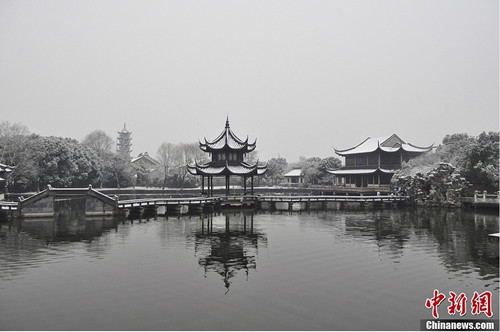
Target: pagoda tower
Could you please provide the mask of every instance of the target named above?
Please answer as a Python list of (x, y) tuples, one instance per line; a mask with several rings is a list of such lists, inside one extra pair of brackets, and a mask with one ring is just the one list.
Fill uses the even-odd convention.
[(128, 156), (130, 157), (132, 143), (131, 145), (131, 136), (132, 132), (130, 132), (126, 129), (126, 125), (124, 122), (124, 127), (122, 131), (118, 132), (117, 145), (117, 151), (119, 154), (123, 154)]
[(227, 118), (225, 127), (221, 134), (211, 142), (204, 138), (204, 142), (199, 142), (200, 149), (205, 152), (211, 154), (211, 161), (200, 165), (196, 160), (194, 165), (188, 163), (187, 168), (190, 173), (194, 175), (200, 175), (202, 178), (202, 192), (204, 192), (204, 181), (206, 177), (208, 181), (208, 195), (212, 197), (213, 191), (213, 177), (225, 177), (226, 191), (227, 196), (230, 192), (230, 176), (238, 176), (243, 178), (244, 188), (244, 194), (247, 191), (246, 184), (248, 178), (251, 178), (251, 194), (253, 194), (253, 182), (254, 176), (264, 174), (267, 169), (267, 165), (259, 165), (258, 161), (252, 164), (245, 162), (244, 158), (246, 154), (255, 150), (256, 146), (256, 140), (252, 143), (248, 143), (248, 135), (245, 141), (238, 138), (230, 128), (229, 121)]

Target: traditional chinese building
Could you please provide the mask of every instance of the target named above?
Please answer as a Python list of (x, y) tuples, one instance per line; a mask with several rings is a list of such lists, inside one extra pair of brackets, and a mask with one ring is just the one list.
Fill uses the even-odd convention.
[(149, 157), (148, 151), (144, 153), (140, 153), (136, 158), (131, 159), (131, 166), (136, 172), (135, 176), (137, 180), (136, 184), (139, 185), (146, 185), (146, 186), (150, 185), (152, 180), (151, 177), (153, 173), (161, 166), (159, 162), (150, 156)]
[(124, 124), (124, 129), (123, 127), (122, 131), (118, 132), (117, 145), (117, 151), (119, 154), (123, 154), (129, 156), (130, 156), (132, 143), (131, 142), (131, 136), (132, 132), (129, 132), (126, 128), (126, 124)]
[(131, 158), (131, 162), (132, 166), (140, 167), (152, 172), (160, 166), (160, 163), (156, 160), (150, 156), (148, 152), (144, 152), (146, 153), (141, 153), (136, 157), (132, 159)]
[(283, 175), (286, 180), (285, 184), (292, 186), (293, 185), (299, 185), (304, 183), (304, 174), (300, 168), (296, 168)]
[(248, 143), (248, 136), (245, 141), (238, 138), (230, 128), (229, 121), (227, 118), (225, 128), (219, 136), (212, 141), (208, 141), (205, 137), (203, 142), (199, 142), (200, 149), (211, 156), (211, 161), (200, 165), (196, 160), (194, 165), (187, 165), (188, 171), (194, 175), (200, 175), (202, 179), (202, 192), (204, 192), (205, 177), (208, 181), (207, 187), (209, 196), (213, 195), (213, 181), (214, 177), (225, 177), (226, 196), (230, 194), (230, 176), (237, 176), (243, 178), (244, 192), (246, 195), (247, 187), (247, 179), (251, 178), (251, 192), (253, 195), (253, 189), (254, 177), (263, 174), (267, 169), (267, 165), (259, 165), (258, 161), (254, 163), (246, 163), (245, 158), (246, 154), (255, 150), (256, 146), (256, 140), (252, 143)]
[(416, 146), (405, 142), (395, 134), (390, 136), (377, 138), (368, 138), (359, 144), (349, 149), (335, 149), (336, 154), (345, 157), (345, 166), (336, 170), (327, 170), (336, 176), (336, 185), (349, 188), (370, 188), (379, 189), (383, 186), (388, 188), (392, 176), (396, 170), (401, 168), (402, 163), (422, 154), (432, 150), (433, 146), (423, 147)]

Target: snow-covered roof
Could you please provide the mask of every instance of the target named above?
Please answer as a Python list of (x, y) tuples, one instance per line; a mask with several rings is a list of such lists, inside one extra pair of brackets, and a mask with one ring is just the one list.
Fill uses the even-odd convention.
[(227, 163), (227, 161), (225, 165), (213, 165), (210, 163), (202, 164), (198, 164), (196, 161), (195, 165), (188, 165), (188, 170), (191, 174), (196, 175), (206, 175), (210, 176), (227, 175), (241, 175), (239, 176), (259, 175), (264, 174), (267, 170), (267, 164), (263, 165), (259, 165), (258, 162), (252, 165), (242, 162), (236, 165), (231, 165)]
[(0, 164), (0, 171), (6, 172), (10, 172), (16, 167), (11, 166), (1, 163)]
[(134, 163), (142, 159), (146, 160), (152, 163), (152, 164), (159, 165), (160, 163), (158, 161), (151, 157), (146, 153), (142, 154), (142, 153), (137, 157), (132, 159), (131, 162), (132, 163)]
[(283, 175), (286, 177), (299, 177), (303, 174), (302, 173), (301, 169), (292, 169), (292, 170), (285, 174)]
[(329, 173), (336, 175), (356, 175), (373, 174), (379, 171), (383, 173), (391, 174), (395, 172), (396, 170), (378, 168), (375, 168), (371, 169), (344, 169), (332, 170), (328, 170)]
[(335, 149), (336, 154), (343, 156), (349, 155), (356, 154), (368, 153), (373, 152), (379, 149), (386, 152), (395, 152), (401, 149), (408, 152), (413, 152), (422, 153), (430, 151), (432, 149), (433, 145), (426, 147), (421, 147), (410, 144), (405, 142), (395, 134), (394, 135), (373, 138), (369, 137), (356, 146), (348, 149)]
[(224, 131), (215, 139), (213, 141), (209, 141), (204, 137), (204, 143), (200, 142), (200, 147), (202, 151), (209, 152), (222, 150), (228, 148), (231, 150), (239, 150), (245, 152), (250, 152), (254, 150), (256, 146), (256, 140), (252, 143), (248, 143), (248, 136), (245, 141), (240, 139), (234, 134), (230, 128), (229, 124), (229, 120), (227, 119)]

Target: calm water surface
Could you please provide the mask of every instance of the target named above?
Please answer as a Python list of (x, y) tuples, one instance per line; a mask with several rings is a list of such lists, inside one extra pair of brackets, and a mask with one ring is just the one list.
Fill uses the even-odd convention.
[[(27, 220), (0, 223), (0, 329), (9, 330), (419, 330), (420, 319), (432, 319), (431, 310), (424, 306), (435, 288), (447, 295), (449, 291), (465, 293), (470, 300), (474, 292), (492, 291), (494, 318), (498, 319), (499, 283), (498, 243), (487, 234), (499, 231), (499, 215), (476, 214), (464, 211), (430, 210), (380, 210), (376, 211), (338, 211), (285, 214), (245, 214), (241, 212), (201, 216), (163, 217), (147, 220)], [(451, 318), (444, 304), (439, 307), (440, 318)], [(468, 309), (466, 318), (487, 318), (483, 315), (473, 317)]]

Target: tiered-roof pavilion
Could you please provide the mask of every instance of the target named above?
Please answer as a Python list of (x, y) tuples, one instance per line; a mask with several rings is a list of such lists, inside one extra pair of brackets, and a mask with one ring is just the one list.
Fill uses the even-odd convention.
[(395, 134), (389, 136), (374, 138), (369, 137), (354, 147), (347, 149), (335, 149), (336, 154), (345, 157), (345, 166), (336, 170), (327, 170), (336, 176), (336, 185), (353, 188), (356, 187), (368, 187), (379, 188), (382, 186), (390, 184), (390, 179), (397, 169), (401, 168), (402, 163), (407, 161), (417, 156), (432, 150), (433, 145), (426, 147), (420, 147), (407, 143)]
[(213, 193), (213, 177), (225, 177), (226, 187), (226, 195), (229, 195), (230, 181), (230, 176), (239, 176), (243, 178), (244, 190), (246, 195), (246, 179), (251, 178), (251, 193), (253, 194), (253, 177), (262, 174), (267, 170), (267, 165), (259, 165), (258, 161), (252, 164), (246, 162), (244, 158), (246, 154), (255, 150), (256, 146), (256, 140), (252, 143), (248, 143), (248, 135), (245, 141), (238, 138), (230, 128), (229, 121), (227, 118), (225, 128), (217, 138), (209, 142), (205, 137), (203, 142), (199, 142), (200, 149), (205, 152), (211, 154), (211, 161), (207, 163), (201, 164), (196, 161), (194, 165), (188, 165), (188, 171), (194, 175), (200, 175), (202, 178), (202, 192), (204, 192), (204, 179), (208, 178), (208, 194), (210, 197)]

